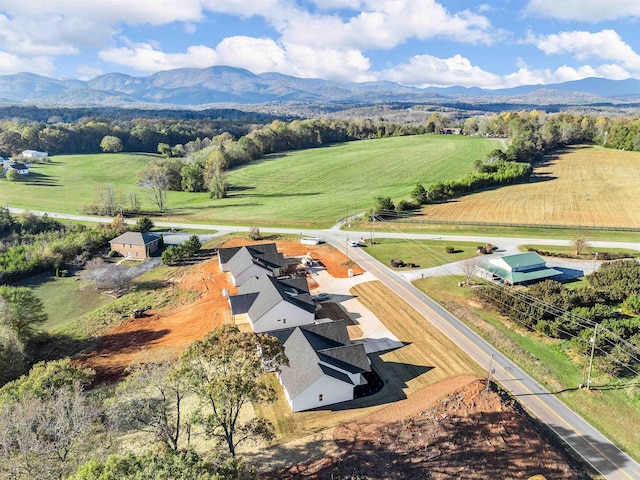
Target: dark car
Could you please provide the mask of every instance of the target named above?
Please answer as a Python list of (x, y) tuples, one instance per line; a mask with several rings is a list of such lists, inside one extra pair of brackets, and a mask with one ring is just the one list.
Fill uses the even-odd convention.
[(325, 293), (321, 293), (312, 297), (313, 301), (318, 302), (329, 300), (329, 294)]

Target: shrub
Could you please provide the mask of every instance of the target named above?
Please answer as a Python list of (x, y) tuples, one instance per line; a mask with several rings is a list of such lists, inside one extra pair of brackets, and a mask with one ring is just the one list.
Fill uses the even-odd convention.
[(143, 217), (139, 219), (138, 219), (136, 223), (136, 230), (140, 232), (147, 232), (151, 230), (154, 226), (154, 224), (152, 220), (148, 217)]
[(452, 254), (455, 253), (455, 248), (452, 246), (446, 246), (445, 248), (445, 252), (448, 254)]
[(259, 228), (254, 226), (255, 227), (250, 227), (249, 232), (249, 238), (255, 241), (257, 240), (261, 240), (262, 238)]
[(11, 182), (15, 182), (19, 180), (20, 175), (17, 171), (13, 169), (9, 169), (6, 173), (5, 177), (7, 181)]

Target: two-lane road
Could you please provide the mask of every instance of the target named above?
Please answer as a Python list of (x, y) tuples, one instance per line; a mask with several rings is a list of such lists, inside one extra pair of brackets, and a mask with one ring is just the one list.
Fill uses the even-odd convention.
[[(512, 362), (441, 306), (401, 277), (375, 260), (362, 248), (349, 248), (349, 256), (378, 278), (465, 351), (469, 356), (486, 369), (490, 366), (495, 372), (492, 377), (514, 396), (532, 414), (551, 428), (572, 448), (599, 472), (610, 480), (640, 480), (640, 465), (623, 452), (546, 389), (541, 386)], [(344, 249), (344, 241), (337, 235), (326, 236), (328, 241), (338, 248)]]

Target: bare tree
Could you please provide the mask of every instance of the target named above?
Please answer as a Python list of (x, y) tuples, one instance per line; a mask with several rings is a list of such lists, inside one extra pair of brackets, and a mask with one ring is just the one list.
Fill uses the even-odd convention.
[(118, 194), (114, 186), (110, 184), (106, 184), (98, 187), (98, 191), (97, 193), (100, 212), (102, 214), (111, 216), (115, 215), (118, 203)]
[(189, 443), (190, 424), (184, 413), (184, 400), (189, 392), (185, 378), (177, 373), (176, 352), (166, 351), (152, 357), (146, 357), (129, 369), (129, 375), (120, 385), (117, 390), (117, 398), (109, 412), (112, 421), (119, 429), (131, 429), (150, 434), (154, 443), (159, 442), (170, 450), (178, 451), (182, 443), (183, 432), (187, 432), (187, 447)]
[(154, 202), (158, 207), (160, 211), (164, 211), (166, 207), (167, 193), (171, 186), (171, 171), (168, 166), (157, 162), (150, 162), (144, 169), (139, 172), (140, 180), (144, 185), (150, 189), (150, 194)]
[(588, 244), (585, 240), (581, 238), (577, 238), (573, 243), (575, 248), (576, 254), (578, 256), (589, 253), (590, 249)]
[(140, 209), (140, 201), (136, 192), (129, 192), (128, 194), (128, 198), (130, 206), (132, 212), (138, 212)]
[(95, 452), (98, 446), (97, 435), (101, 429), (100, 417), (102, 413), (99, 405), (84, 394), (80, 385), (76, 384), (53, 390), (42, 396), (34, 396), (26, 395), (15, 400), (3, 403), (0, 409), (0, 429), (3, 433), (0, 437), (0, 472), (3, 470), (13, 478), (22, 479), (58, 479), (69, 474)]
[(465, 276), (465, 282), (466, 286), (470, 286), (473, 280), (476, 275), (478, 267), (478, 262), (473, 259), (468, 259), (462, 263), (461, 267), (462, 271)]
[(109, 267), (102, 258), (96, 257), (86, 262), (85, 269), (82, 275), (82, 278), (94, 284), (96, 289), (100, 288), (104, 285), (109, 273)]

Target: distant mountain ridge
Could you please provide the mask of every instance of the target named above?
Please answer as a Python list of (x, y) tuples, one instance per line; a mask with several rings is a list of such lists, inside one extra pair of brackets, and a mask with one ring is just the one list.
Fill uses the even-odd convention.
[(30, 73), (0, 76), (0, 100), (4, 102), (32, 104), (44, 103), (68, 106), (86, 105), (123, 106), (139, 104), (153, 104), (191, 106), (225, 103), (256, 104), (273, 102), (336, 103), (427, 102), (499, 102), (517, 99), (521, 103), (557, 104), (561, 103), (584, 104), (608, 102), (640, 102), (640, 80), (630, 79), (617, 81), (599, 78), (592, 78), (549, 85), (529, 85), (506, 89), (488, 90), (475, 87), (417, 88), (386, 81), (359, 83), (337, 82), (319, 79), (300, 78), (276, 73), (254, 74), (245, 69), (221, 66), (200, 69), (188, 68), (163, 71), (146, 76), (136, 77), (120, 73), (104, 74), (87, 81), (75, 80), (60, 80)]

